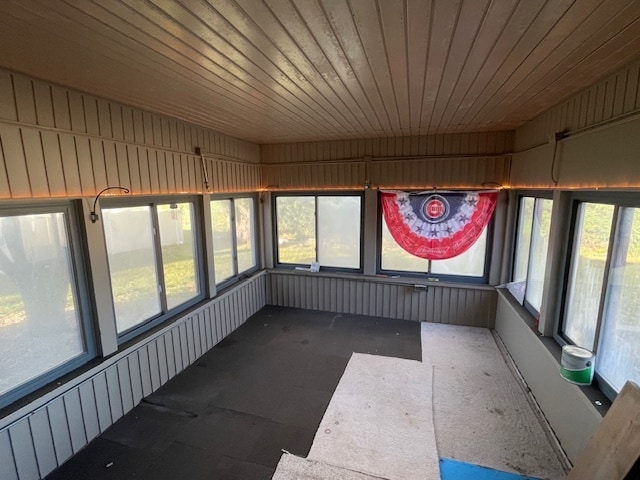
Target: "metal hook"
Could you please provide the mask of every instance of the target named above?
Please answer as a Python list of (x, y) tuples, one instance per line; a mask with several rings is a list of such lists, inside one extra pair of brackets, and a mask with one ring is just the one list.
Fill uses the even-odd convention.
[(99, 198), (103, 193), (111, 189), (118, 189), (122, 190), (126, 193), (130, 193), (130, 190), (127, 188), (119, 186), (108, 186), (99, 192), (97, 196), (95, 197), (92, 210), (90, 213), (90, 218), (92, 223), (96, 223), (100, 217), (96, 214), (95, 209), (96, 211), (96, 205)]

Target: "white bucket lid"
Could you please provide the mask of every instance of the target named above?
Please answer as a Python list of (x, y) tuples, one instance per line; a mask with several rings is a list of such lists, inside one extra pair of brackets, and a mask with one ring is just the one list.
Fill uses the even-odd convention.
[(566, 345), (562, 347), (562, 353), (575, 357), (581, 358), (588, 359), (593, 357), (593, 353), (587, 349), (573, 345)]

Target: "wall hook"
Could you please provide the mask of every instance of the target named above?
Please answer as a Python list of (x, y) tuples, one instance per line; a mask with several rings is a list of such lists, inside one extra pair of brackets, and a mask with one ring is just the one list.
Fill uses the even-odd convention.
[(126, 193), (130, 193), (130, 190), (127, 188), (119, 186), (108, 186), (102, 190), (98, 193), (94, 200), (92, 211), (90, 213), (90, 218), (92, 223), (96, 223), (98, 221), (99, 217), (96, 212), (96, 205), (99, 198), (103, 193), (111, 189), (118, 189), (122, 190)]

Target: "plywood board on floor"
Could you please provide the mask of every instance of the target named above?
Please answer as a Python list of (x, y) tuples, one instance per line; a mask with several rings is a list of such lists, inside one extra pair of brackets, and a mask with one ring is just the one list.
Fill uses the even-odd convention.
[(354, 353), (351, 358), (321, 422), (308, 457), (312, 460), (391, 480), (413, 479), (418, 480), (440, 480), (431, 405), (432, 391), (432, 370), (430, 365), (411, 360)]
[(433, 364), (434, 420), (439, 456), (505, 471), (547, 479), (564, 479), (565, 472), (559, 458), (517, 379), (507, 365), (490, 331), (482, 328), (422, 323), (422, 339), (423, 361)]
[(350, 470), (307, 459), (284, 453), (281, 458), (276, 470), (271, 480), (310, 480), (329, 479), (352, 480), (379, 480), (379, 477), (375, 477)]

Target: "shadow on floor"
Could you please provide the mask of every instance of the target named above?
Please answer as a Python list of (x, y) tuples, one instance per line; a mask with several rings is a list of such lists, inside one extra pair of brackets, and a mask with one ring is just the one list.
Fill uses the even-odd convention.
[(61, 467), (48, 476), (46, 480), (154, 479), (270, 479), (283, 449), (300, 456), (307, 456), (320, 421), (352, 353), (356, 352), (421, 360), (420, 324), (416, 322), (267, 306), (193, 364), (151, 395)]

